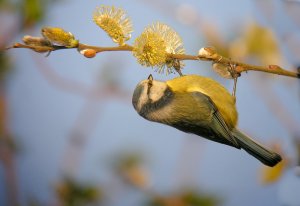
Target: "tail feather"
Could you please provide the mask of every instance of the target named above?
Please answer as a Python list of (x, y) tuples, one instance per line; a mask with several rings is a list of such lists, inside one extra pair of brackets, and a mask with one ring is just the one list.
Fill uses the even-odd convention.
[(253, 140), (249, 137), (238, 130), (234, 128), (233, 133), (233, 134), (241, 148), (245, 150), (245, 151), (259, 160), (264, 164), (271, 167), (275, 166), (278, 162), (279, 163), (282, 159), (280, 155), (265, 148), (261, 145)]

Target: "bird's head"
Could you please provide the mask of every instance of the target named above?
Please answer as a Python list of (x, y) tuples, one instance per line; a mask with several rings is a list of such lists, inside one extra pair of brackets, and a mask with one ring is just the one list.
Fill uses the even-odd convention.
[(161, 81), (158, 81), (154, 80), (152, 75), (150, 74), (148, 78), (147, 79), (140, 82), (136, 87), (133, 94), (132, 101), (133, 105), (135, 109), (142, 117), (144, 112), (149, 112), (150, 109), (153, 109), (154, 105), (165, 97), (168, 87), (166, 83)]

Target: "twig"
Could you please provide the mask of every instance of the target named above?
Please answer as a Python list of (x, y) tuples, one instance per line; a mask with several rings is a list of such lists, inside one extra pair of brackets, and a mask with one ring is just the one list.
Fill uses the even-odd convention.
[[(180, 61), (185, 60), (195, 60), (210, 61), (214, 63), (220, 63), (226, 65), (235, 65), (235, 72), (240, 75), (242, 72), (253, 71), (257, 71), (269, 73), (296, 78), (300, 78), (300, 73), (286, 70), (277, 65), (259, 66), (244, 63), (232, 60), (228, 58), (224, 57), (219, 54), (213, 49), (210, 47), (206, 47), (199, 50), (203, 52), (198, 55), (180, 54), (176, 54), (168, 53), (167, 56), (168, 58)], [(105, 47), (95, 46), (84, 44), (79, 43), (77, 47), (72, 47), (77, 49), (80, 52), (86, 50), (92, 50), (96, 53), (107, 51), (132, 51), (134, 47), (126, 44), (122, 46), (110, 47)], [(6, 49), (17, 48), (26, 48), (31, 49), (39, 53), (50, 52), (57, 50), (66, 49), (73, 49), (68, 47), (60, 46), (52, 45), (54, 46), (43, 46), (27, 45), (16, 43), (12, 46)]]
[(85, 44), (83, 44), (79, 43), (78, 48), (79, 51), (86, 49), (92, 49), (96, 51), (96, 53), (107, 51), (132, 51), (133, 49), (133, 47), (129, 45), (125, 44), (124, 46), (110, 47), (103, 47), (93, 46)]
[(296, 72), (292, 72), (284, 69), (277, 65), (260, 66), (252, 65), (244, 63), (231, 60), (216, 53), (212, 54), (214, 55), (201, 55), (195, 56), (183, 54), (169, 54), (169, 58), (174, 58), (180, 60), (196, 60), (211, 61), (217, 63), (221, 63), (225, 65), (236, 65), (235, 69), (237, 73), (240, 73), (250, 71), (257, 71), (275, 74), (280, 75), (297, 78), (300, 78), (300, 73)]

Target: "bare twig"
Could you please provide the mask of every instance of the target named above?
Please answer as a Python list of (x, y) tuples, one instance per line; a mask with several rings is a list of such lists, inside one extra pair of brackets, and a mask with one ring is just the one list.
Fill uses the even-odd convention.
[(110, 47), (103, 47), (93, 46), (85, 44), (79, 44), (78, 46), (78, 50), (80, 51), (86, 49), (92, 49), (96, 51), (96, 53), (107, 51), (132, 51), (133, 49), (133, 47), (129, 45), (125, 44), (124, 46)]
[(200, 55), (196, 56), (183, 54), (169, 54), (169, 57), (174, 58), (180, 60), (197, 60), (210, 61), (218, 63), (221, 63), (225, 65), (236, 65), (235, 69), (237, 73), (240, 73), (250, 71), (257, 71), (275, 74), (280, 75), (297, 78), (300, 78), (300, 73), (296, 72), (292, 72), (284, 69), (279, 66), (275, 65), (262, 66), (258, 66), (244, 63), (235, 61), (222, 56), (216, 53), (212, 54), (214, 55)]
[[(209, 53), (211, 48), (207, 47), (202, 49), (209, 51), (208, 53), (196, 55), (182, 54), (174, 54), (170, 53), (167, 55), (169, 59), (180, 60), (178, 61), (185, 60), (195, 60), (210, 61), (214, 63), (220, 63), (226, 65), (235, 65), (235, 73), (240, 74), (243, 72), (252, 71), (256, 71), (269, 73), (296, 78), (300, 78), (300, 73), (286, 70), (277, 65), (259, 66), (244, 63), (232, 60), (228, 58), (222, 56), (215, 51), (214, 49), (212, 53)], [(109, 47), (105, 47), (95, 46), (84, 44), (79, 43), (77, 47), (79, 52), (85, 50), (89, 49), (93, 50), (97, 53), (108, 51), (133, 51), (133, 46), (125, 44), (124, 46)], [(40, 53), (47, 52), (51, 52), (56, 50), (67, 49), (73, 49), (68, 47), (60, 46), (52, 45), (54, 46), (43, 46), (27, 45), (16, 43), (12, 46), (6, 49), (17, 48), (28, 48)]]

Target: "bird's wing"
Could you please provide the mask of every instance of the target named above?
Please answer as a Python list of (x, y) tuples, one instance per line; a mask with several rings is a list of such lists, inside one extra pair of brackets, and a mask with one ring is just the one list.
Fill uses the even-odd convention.
[(235, 147), (240, 148), (239, 144), (238, 144), (227, 125), (224, 119), (216, 106), (210, 97), (200, 92), (191, 92), (192, 96), (198, 101), (205, 102), (210, 107), (212, 112), (213, 112), (213, 117), (211, 127), (214, 131), (215, 133), (219, 134), (221, 138), (225, 138), (227, 140), (223, 141), (224, 139), (218, 141), (221, 142), (226, 143), (226, 142)]

